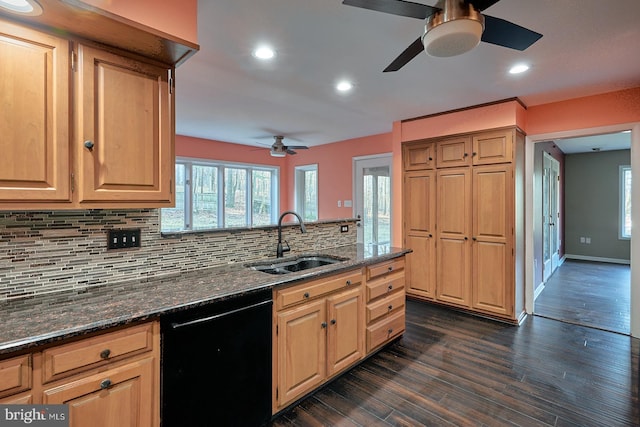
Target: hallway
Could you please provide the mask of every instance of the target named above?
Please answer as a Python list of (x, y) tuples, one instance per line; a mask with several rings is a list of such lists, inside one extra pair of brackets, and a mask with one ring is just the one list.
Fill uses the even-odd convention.
[(535, 307), (534, 311), (536, 315), (569, 323), (630, 335), (630, 265), (572, 260), (566, 260), (552, 275), (547, 282), (544, 289), (535, 301)]

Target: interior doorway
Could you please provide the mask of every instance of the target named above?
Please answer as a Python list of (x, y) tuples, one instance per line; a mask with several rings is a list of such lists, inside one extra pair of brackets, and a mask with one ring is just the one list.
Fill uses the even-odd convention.
[[(560, 264), (567, 248), (565, 241), (561, 241), (565, 232), (561, 223), (556, 222), (555, 227), (558, 232), (558, 238), (554, 238), (553, 204), (556, 199), (553, 193), (555, 186), (550, 184), (555, 175), (553, 161), (545, 161), (543, 166), (534, 167), (534, 152), (539, 149), (536, 144), (567, 138), (581, 138), (599, 134), (627, 132), (631, 149), (630, 160), (632, 170), (636, 170), (635, 177), (640, 176), (640, 149), (640, 123), (633, 123), (595, 128), (527, 136), (525, 177), (527, 190), (525, 203), (533, 209), (526, 209), (526, 249), (527, 253), (525, 273), (526, 281), (526, 309), (529, 314), (538, 313), (536, 309), (536, 297), (546, 288), (539, 283), (551, 283), (559, 273), (550, 273), (556, 268), (555, 264)], [(637, 312), (640, 308), (640, 270), (632, 267), (635, 259), (640, 262), (640, 246), (637, 239), (630, 241), (631, 249), (630, 262), (631, 266), (627, 266), (628, 288), (627, 292), (630, 317), (630, 328), (626, 328), (626, 334), (630, 332), (632, 336), (640, 336), (640, 317)], [(640, 212), (637, 206), (631, 206), (631, 218), (640, 223)], [(555, 244), (563, 248), (557, 263), (553, 256)], [(640, 190), (637, 185), (632, 188), (632, 195), (636, 201)], [(583, 242), (583, 238), (567, 235), (563, 238)], [(586, 262), (593, 261), (589, 256), (576, 258)], [(542, 174), (543, 178), (536, 184), (536, 174)], [(565, 297), (561, 293), (554, 296), (558, 301)], [(588, 193), (588, 185), (584, 185), (581, 191)], [(536, 262), (536, 252), (540, 250), (540, 259)], [(539, 279), (535, 279), (536, 271), (540, 271)], [(610, 207), (618, 211), (617, 203)], [(579, 269), (584, 269), (587, 265), (579, 265)], [(581, 296), (588, 297), (583, 289)], [(584, 243), (589, 243), (587, 236)], [(536, 214), (537, 210), (543, 214)], [(546, 221), (542, 218), (546, 215)]]
[(366, 250), (376, 246), (391, 246), (391, 240), (392, 208), (391, 185), (391, 172), (392, 158), (391, 154), (378, 155), (354, 158), (354, 179), (355, 199), (354, 215), (360, 218), (357, 231), (357, 242), (365, 245)]

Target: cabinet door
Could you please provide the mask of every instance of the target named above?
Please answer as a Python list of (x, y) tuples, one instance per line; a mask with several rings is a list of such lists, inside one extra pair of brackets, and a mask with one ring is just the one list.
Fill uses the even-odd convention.
[(404, 229), (405, 235), (404, 246), (414, 251), (406, 256), (406, 289), (409, 294), (429, 298), (434, 298), (435, 294), (436, 266), (435, 239), (436, 209), (436, 171), (422, 171), (405, 173), (404, 186)]
[(472, 156), (474, 165), (494, 164), (511, 162), (513, 159), (513, 138), (514, 130), (503, 130), (481, 133), (473, 136), (472, 141), (473, 149)]
[(471, 162), (471, 138), (468, 136), (463, 136), (461, 137), (456, 137), (439, 141), (436, 143), (437, 149), (436, 162), (437, 168), (468, 166)]
[(403, 147), (403, 156), (404, 170), (407, 171), (414, 170), (433, 169), (435, 165), (435, 153), (434, 151), (435, 147), (433, 142), (418, 142), (416, 143), (406, 143)]
[(473, 171), (473, 228), (472, 259), (473, 281), (472, 304), (474, 308), (502, 315), (513, 315), (513, 291), (514, 287), (512, 269), (513, 262), (512, 251), (513, 184), (512, 169), (510, 165), (489, 166), (475, 167)]
[(55, 202), (70, 201), (69, 136), (69, 64), (70, 50), (68, 41), (25, 28), (0, 20), (0, 139), (0, 208), (11, 209), (11, 205), (3, 202), (48, 201)]
[(143, 427), (157, 425), (155, 414), (159, 410), (155, 401), (154, 382), (153, 356), (144, 359), (98, 373), (48, 389), (43, 392), (43, 404), (67, 404), (69, 408), (70, 426), (75, 427), (91, 426), (96, 427)]
[(173, 100), (170, 93), (168, 69), (136, 61), (85, 46), (78, 45), (79, 68), (76, 81), (77, 95), (76, 119), (77, 126), (76, 151), (79, 164), (78, 169), (79, 202), (87, 206), (93, 202), (108, 201), (138, 206), (153, 207), (170, 206), (173, 202), (172, 182), (174, 165), (173, 138)]
[(326, 315), (325, 300), (321, 299), (290, 310), (281, 312), (277, 314), (278, 378), (277, 399), (279, 408), (319, 385), (326, 378)]
[(468, 168), (438, 170), (437, 179), (437, 213), (438, 232), (437, 237), (437, 299), (458, 305), (468, 307), (470, 295), (471, 247), (469, 238), (471, 229), (471, 172)]
[(327, 375), (329, 376), (349, 366), (362, 358), (364, 354), (364, 346), (363, 297), (361, 288), (355, 288), (348, 291), (327, 298), (327, 317), (328, 321), (327, 340)]

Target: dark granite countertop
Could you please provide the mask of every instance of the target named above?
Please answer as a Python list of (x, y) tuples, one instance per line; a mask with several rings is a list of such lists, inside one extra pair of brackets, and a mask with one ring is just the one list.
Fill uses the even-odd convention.
[(364, 245), (351, 245), (320, 251), (313, 254), (339, 257), (347, 260), (338, 263), (283, 275), (274, 275), (249, 269), (241, 262), (174, 275), (116, 283), (70, 292), (64, 292), (22, 300), (0, 303), (0, 356), (84, 334), (151, 318), (248, 293), (336, 273), (354, 268), (395, 258), (407, 254), (408, 249), (381, 247), (372, 252), (365, 251)]

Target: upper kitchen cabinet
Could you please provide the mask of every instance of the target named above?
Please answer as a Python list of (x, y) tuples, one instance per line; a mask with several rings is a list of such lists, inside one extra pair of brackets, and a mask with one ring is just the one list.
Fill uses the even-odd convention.
[[(39, 201), (71, 202), (69, 171), (69, 88), (70, 70), (69, 66), (70, 50), (68, 41), (34, 30), (0, 20), (0, 145), (2, 153), (0, 157), (0, 199), (14, 202)], [(1, 201), (0, 207), (7, 207)]]
[(3, 153), (0, 163), (0, 210), (115, 208), (148, 208), (173, 206), (174, 202), (173, 188), (175, 127), (173, 84), (174, 67), (197, 51), (197, 45), (76, 1), (42, 1), (43, 15), (35, 17), (0, 17), (0, 101), (2, 112), (0, 119), (0, 148)]
[(134, 60), (79, 44), (77, 50), (78, 63), (76, 81), (76, 145), (78, 202), (83, 206), (100, 206), (104, 202), (117, 202), (142, 204), (149, 203), (154, 206), (172, 205), (173, 154), (173, 128), (172, 121), (173, 101), (170, 92), (170, 69)]

